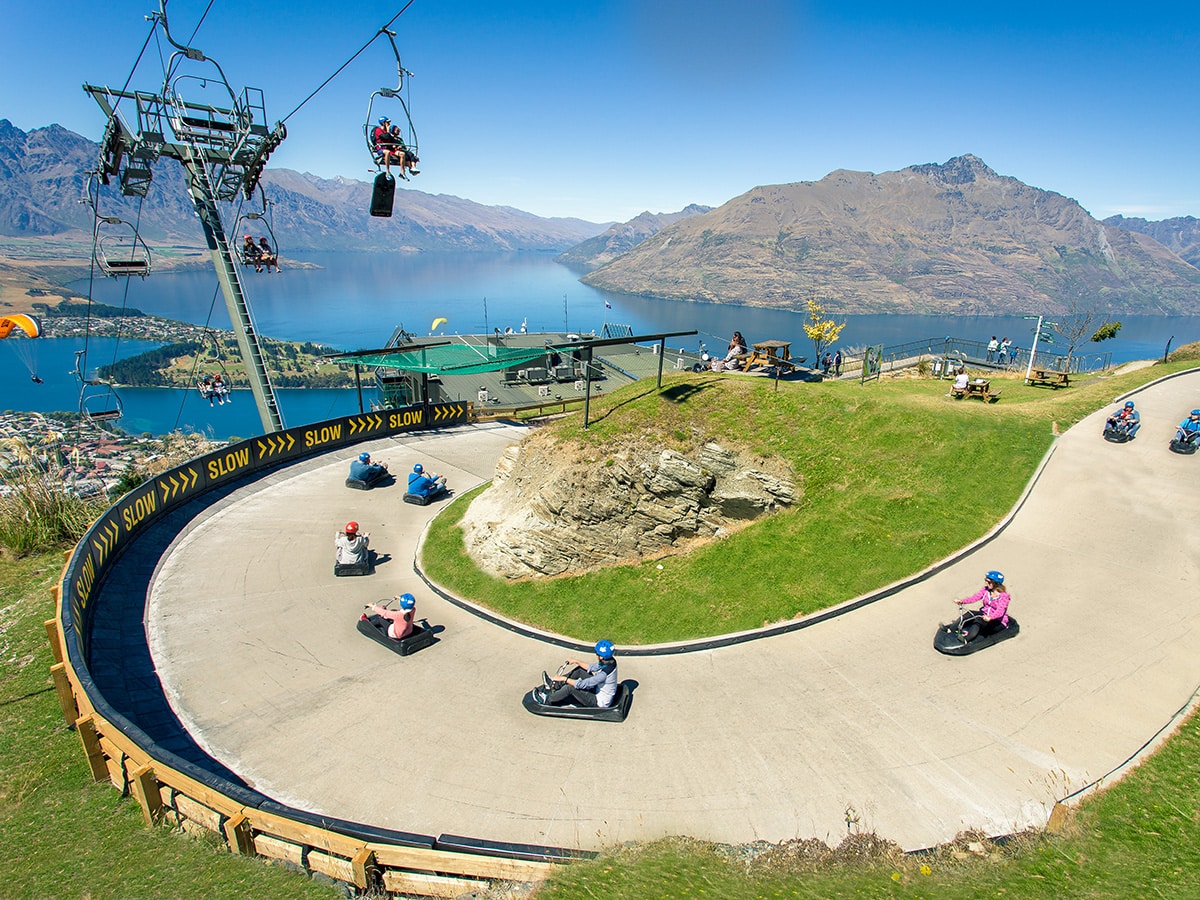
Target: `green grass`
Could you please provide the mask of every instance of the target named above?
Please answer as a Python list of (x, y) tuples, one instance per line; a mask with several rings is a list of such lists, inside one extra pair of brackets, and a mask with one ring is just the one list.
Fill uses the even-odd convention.
[[(680, 839), (629, 848), (560, 870), (538, 894), (538, 899), (697, 897), (732, 898), (809, 897), (1041, 898), (1200, 897), (1200, 723), (1194, 715), (1158, 752), (1121, 783), (1082, 804), (1070, 837), (1027, 836), (992, 851), (986, 859), (958, 858), (951, 847), (923, 857), (857, 852), (878, 844), (861, 835), (835, 853), (791, 854), (775, 850), (750, 865), (731, 863), (717, 848)], [(165, 827), (145, 828), (138, 806), (107, 783), (92, 783), (77, 737), (64, 726), (48, 671), (52, 658), (41, 623), (54, 615), (49, 589), (58, 577), (62, 559), (56, 551), (0, 559), (0, 864), (0, 898), (336, 897), (339, 893), (293, 872), (228, 854), (216, 840), (197, 840)], [(861, 390), (910, 395), (905, 408), (914, 414), (924, 403), (936, 418), (945, 406), (951, 422), (938, 428), (974, 432), (970, 422), (1014, 405), (1014, 415), (1035, 438), (1055, 420), (1062, 427), (1170, 366), (1053, 394), (1006, 389), (1002, 407), (948, 407), (930, 386), (879, 384)], [(827, 497), (837, 498), (836, 466), (829, 466)], [(838, 528), (845, 518), (827, 510), (828, 527)], [(842, 393), (842, 404), (872, 400)], [(596, 426), (596, 440), (615, 414)], [(753, 395), (765, 404), (773, 398)]]
[(1096, 900), (1149, 897), (1200, 898), (1200, 742), (1200, 717), (1192, 715), (1169, 741), (1122, 782), (1084, 801), (1066, 833), (1058, 836), (1029, 832), (1000, 847), (979, 837), (984, 855), (966, 852), (966, 838), (923, 855), (905, 856), (869, 836), (857, 835), (830, 852), (809, 841), (797, 846), (802, 853), (789, 854), (782, 847), (749, 863), (731, 860), (713, 845), (676, 839), (618, 849), (597, 859), (560, 869), (536, 895), (537, 900), (577, 900), (592, 897), (613, 900), (694, 897), (754, 900), (761, 898), (962, 898), (997, 897)]
[(459, 523), (469, 498), (464, 496), (440, 516), (430, 529), (422, 556), (427, 574), (451, 591), (519, 620), (574, 636), (605, 635), (621, 645), (663, 642), (749, 629), (809, 614), (911, 575), (985, 534), (1015, 503), (1051, 443), (1053, 426), (1065, 429), (1118, 394), (1187, 364), (1174, 363), (1094, 380), (1062, 392), (1027, 386), (1017, 379), (1002, 382), (1003, 398), (996, 404), (946, 398), (947, 381), (899, 379), (864, 385), (849, 382), (781, 383), (777, 392), (770, 380), (688, 374), (666, 379), (662, 394), (640, 382), (594, 402), (592, 428), (583, 430), (576, 415), (549, 426), (561, 440), (595, 447), (597, 459), (630, 433), (651, 434), (664, 447), (686, 448), (710, 440), (785, 459), (798, 475), (804, 496), (798, 504), (720, 540), (687, 553), (558, 578), (503, 579), (480, 572), (465, 553)]
[(0, 832), (0, 897), (7, 898), (243, 898), (333, 898), (340, 894), (301, 875), (226, 852), (215, 834), (211, 841), (192, 838), (167, 827), (146, 828), (136, 801), (122, 796), (109, 782), (93, 783), (77, 736), (66, 728), (48, 672), (53, 660), (42, 623), (55, 615), (50, 590), (61, 569), (62, 556), (57, 551), (14, 559), (0, 556)]

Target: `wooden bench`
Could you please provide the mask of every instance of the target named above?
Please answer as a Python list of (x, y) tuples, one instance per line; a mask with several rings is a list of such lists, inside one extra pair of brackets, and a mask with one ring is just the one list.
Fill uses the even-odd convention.
[(1046, 385), (1050, 386), (1054, 389), (1061, 387), (1069, 387), (1070, 383), (1069, 377), (1069, 373), (1054, 370), (1038, 369), (1033, 369), (1030, 373), (1027, 383), (1031, 385)]

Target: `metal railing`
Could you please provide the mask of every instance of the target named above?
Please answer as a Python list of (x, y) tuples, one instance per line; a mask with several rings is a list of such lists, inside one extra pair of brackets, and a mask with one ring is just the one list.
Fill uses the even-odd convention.
[[(923, 357), (933, 359), (952, 359), (973, 366), (989, 367), (1002, 370), (1023, 371), (1030, 363), (1030, 350), (1018, 348), (1013, 349), (1001, 360), (995, 350), (989, 357), (987, 342), (949, 337), (940, 337), (918, 340), (884, 347), (881, 360), (883, 372), (914, 365)], [(1033, 367), (1073, 373), (1106, 370), (1112, 366), (1112, 351), (1101, 353), (1075, 352), (1068, 361), (1065, 355), (1057, 350), (1039, 347), (1033, 357)], [(863, 357), (861, 353), (844, 354), (842, 373), (861, 371)]]

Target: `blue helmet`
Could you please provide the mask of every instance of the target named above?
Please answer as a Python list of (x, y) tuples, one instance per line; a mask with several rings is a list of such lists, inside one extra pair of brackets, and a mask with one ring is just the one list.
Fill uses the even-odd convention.
[(403, 610), (411, 610), (415, 608), (415, 599), (411, 593), (405, 593), (400, 596), (399, 601), (400, 608)]
[(370, 458), (370, 454), (366, 451), (359, 453), (358, 460), (362, 462), (369, 462)]
[(1192, 417), (1200, 417), (1200, 409), (1194, 409), (1188, 414)]
[(420, 474), (423, 473), (423, 468), (422, 464), (418, 463), (419, 464), (415, 464), (413, 469), (414, 473)]
[(383, 116), (378, 119), (378, 124), (382, 125), (391, 121), (387, 116)]
[(1124, 409), (1131, 409), (1135, 407), (1135, 403), (1132, 401), (1126, 401), (1124, 405)]
[(998, 585), (1002, 585), (1004, 582), (1004, 574), (996, 570), (987, 571), (985, 578), (990, 581)]
[(614, 646), (612, 642), (608, 640), (600, 640), (595, 645), (595, 654), (601, 659), (605, 660), (612, 659), (614, 650)]

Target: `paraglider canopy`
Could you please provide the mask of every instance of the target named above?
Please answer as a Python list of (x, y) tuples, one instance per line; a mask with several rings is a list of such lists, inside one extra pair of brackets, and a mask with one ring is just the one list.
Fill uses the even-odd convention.
[(34, 317), (23, 314), (14, 314), (8, 316), (0, 317), (0, 339), (7, 339), (14, 330), (21, 332), (29, 338), (38, 338), (41, 334), (40, 322)]
[(445, 325), (448, 321), (448, 319), (444, 317), (439, 317), (434, 319), (431, 325), (431, 332), (436, 331), (440, 325)]
[(40, 337), (42, 332), (39, 319), (25, 314), (11, 314), (0, 318), (0, 340), (4, 340), (6, 345), (10, 347), (29, 371), (32, 379), (36, 383), (42, 383), (37, 372), (35, 345), (31, 340)]

